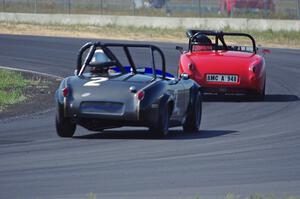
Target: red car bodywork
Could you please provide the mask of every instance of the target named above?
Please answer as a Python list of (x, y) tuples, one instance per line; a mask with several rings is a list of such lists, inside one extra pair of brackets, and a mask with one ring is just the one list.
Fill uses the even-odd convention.
[[(207, 51), (193, 51), (191, 47), (188, 52), (183, 52), (180, 58), (179, 65), (179, 74), (186, 73), (191, 78), (201, 85), (204, 93), (250, 93), (262, 97), (265, 93), (265, 84), (266, 78), (265, 61), (263, 57), (253, 52), (248, 52), (240, 51), (238, 47), (234, 48), (228, 46), (228, 49), (223, 49), (219, 45), (218, 49)], [(223, 77), (228, 78), (233, 78), (237, 77), (236, 82), (221, 82)], [(213, 78), (213, 75), (219, 75), (220, 81), (208, 81), (209, 78)]]

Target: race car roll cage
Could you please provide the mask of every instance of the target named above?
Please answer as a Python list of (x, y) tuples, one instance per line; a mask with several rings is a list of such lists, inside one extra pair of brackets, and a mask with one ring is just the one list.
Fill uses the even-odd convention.
[[(227, 45), (224, 39), (224, 36), (242, 36), (247, 37), (252, 41), (253, 53), (255, 54), (257, 53), (257, 49), (255, 40), (251, 35), (244, 33), (232, 33), (220, 31), (200, 30), (196, 30), (190, 29), (192, 30), (187, 30), (186, 34), (189, 39), (189, 51), (192, 51), (193, 42), (196, 38), (197, 36), (202, 34), (204, 35), (211, 36), (215, 36), (215, 42), (214, 46), (216, 46), (212, 49), (217, 50), (225, 50), (242, 51), (241, 48), (241, 46), (233, 46), (235, 47), (229, 46)], [(223, 47), (224, 48), (220, 48), (219, 44), (219, 40), (222, 43)]]
[[(76, 75), (80, 77), (83, 73), (85, 69), (90, 63), (92, 59), (97, 48), (101, 48), (103, 51), (108, 57), (112, 61), (104, 63), (98, 66), (103, 67), (115, 66), (119, 68), (119, 70), (123, 73), (128, 73), (128, 72), (109, 48), (112, 47), (118, 47), (123, 48), (124, 51), (128, 61), (132, 69), (132, 73), (137, 74), (138, 72), (135, 64), (130, 53), (129, 48), (149, 48), (151, 56), (152, 68), (153, 79), (156, 79), (157, 77), (154, 52), (156, 51), (160, 55), (162, 63), (162, 79), (166, 79), (166, 69), (165, 58), (163, 53), (160, 48), (157, 47), (157, 46), (145, 44), (134, 44), (114, 43), (89, 42), (82, 46), (79, 51), (77, 59), (77, 70)], [(82, 62), (82, 57), (84, 53), (84, 52), (89, 49), (88, 53), (83, 63)]]

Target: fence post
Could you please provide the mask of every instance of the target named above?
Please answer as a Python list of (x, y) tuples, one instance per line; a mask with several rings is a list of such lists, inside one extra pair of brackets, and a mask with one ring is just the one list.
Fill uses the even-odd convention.
[(5, 0), (3, 0), (2, 3), (3, 12), (5, 12)]
[(67, 13), (67, 0), (64, 0), (63, 3), (63, 13)]
[(132, 0), (133, 14), (134, 17), (136, 13), (135, 7), (135, 3), (134, 0)]
[(300, 19), (300, 0), (298, 0), (298, 19)]
[(34, 5), (34, 12), (36, 15), (37, 11), (37, 0), (35, 0)]
[(99, 0), (99, 10), (100, 14), (103, 14), (103, 0)]
[(198, 12), (200, 18), (202, 15), (201, 11), (202, 13), (201, 6), (202, 8), (201, 1), (202, 0), (199, 0), (198, 3), (198, 10), (199, 14)]
[(70, 0), (66, 0), (64, 1), (65, 7), (64, 5), (65, 9), (65, 12), (68, 14), (70, 14), (71, 10), (71, 4)]
[(68, 14), (71, 14), (71, 0), (68, 0)]

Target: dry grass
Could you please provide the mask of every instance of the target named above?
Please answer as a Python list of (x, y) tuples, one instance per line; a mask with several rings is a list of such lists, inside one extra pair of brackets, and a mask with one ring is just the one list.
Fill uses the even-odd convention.
[(13, 23), (0, 22), (0, 34), (6, 34), (29, 35), (54, 36), (65, 37), (93, 38), (103, 39), (126, 40), (154, 41), (186, 42), (186, 38), (184, 36), (184, 30), (176, 31), (176, 33), (171, 30), (158, 29), (146, 28), (124, 27), (108, 26), (100, 27), (94, 26), (72, 25), (67, 26), (63, 25), (45, 25)]
[[(69, 25), (43, 25), (33, 24), (0, 22), (0, 33), (5, 34), (32, 35), (52, 36), (67, 37), (92, 38), (101, 39), (129, 40), (138, 41), (158, 41), (182, 43), (186, 43), (187, 39), (185, 36), (185, 29), (181, 28), (173, 29), (166, 29), (143, 27), (138, 28), (136, 27), (122, 27), (110, 25), (101, 27), (97, 26)], [(300, 33), (296, 31), (281, 31), (275, 32), (270, 30), (266, 31), (260, 31), (244, 30), (240, 32), (246, 32), (253, 35), (256, 40), (258, 45), (265, 47), (297, 48), (300, 48)], [(225, 27), (224, 31), (238, 32)], [(240, 40), (236, 40), (235, 42), (240, 42)]]

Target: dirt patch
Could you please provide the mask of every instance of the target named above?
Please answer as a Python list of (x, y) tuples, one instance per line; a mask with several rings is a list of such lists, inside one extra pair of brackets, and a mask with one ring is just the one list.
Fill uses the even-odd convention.
[(61, 80), (55, 78), (42, 75), (34, 74), (27, 72), (21, 72), (22, 76), (26, 79), (36, 80), (34, 81), (39, 83), (33, 84), (27, 87), (23, 90), (23, 94), (24, 94), (26, 98), (23, 102), (12, 105), (5, 106), (5, 109), (0, 112), (0, 119), (9, 118), (25, 115), (37, 113), (50, 109), (54, 108), (54, 96), (55, 92), (58, 87)]

